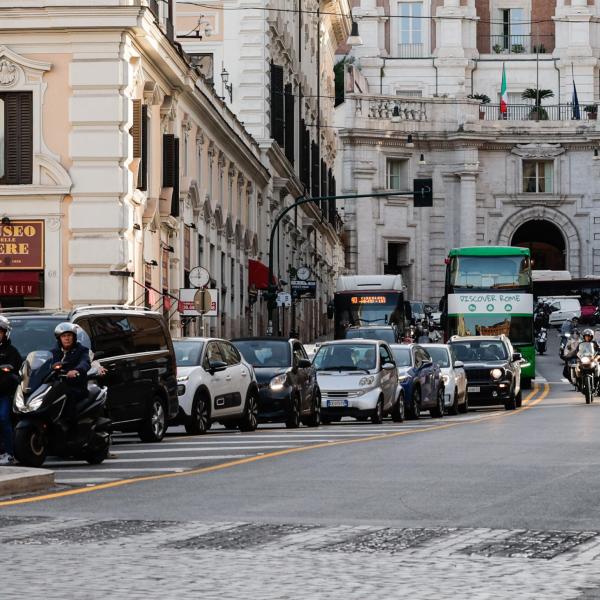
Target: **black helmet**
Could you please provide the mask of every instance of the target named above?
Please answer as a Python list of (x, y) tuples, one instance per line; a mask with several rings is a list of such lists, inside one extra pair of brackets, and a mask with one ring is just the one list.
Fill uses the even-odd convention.
[(56, 326), (54, 333), (55, 336), (58, 340), (62, 334), (67, 333), (71, 333), (74, 337), (75, 341), (77, 338), (78, 326), (72, 323), (68, 322), (63, 322)]

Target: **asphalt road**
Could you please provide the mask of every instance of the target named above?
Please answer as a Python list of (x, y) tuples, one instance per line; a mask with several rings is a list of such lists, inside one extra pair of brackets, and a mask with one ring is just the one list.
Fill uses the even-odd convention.
[[(520, 411), (481, 409), (462, 416), (374, 426), (350, 421), (316, 429), (287, 430), (269, 425), (249, 434), (217, 429), (199, 438), (171, 432), (161, 445), (141, 444), (126, 435), (115, 440), (114, 458), (99, 466), (55, 464), (61, 486), (41, 499), (0, 503), (0, 537), (8, 535), (12, 556), (23, 546), (57, 544), (77, 546), (78, 557), (106, 552), (105, 567), (115, 568), (110, 549), (117, 539), (122, 550), (130, 539), (170, 548), (169, 560), (190, 559), (190, 577), (199, 569), (210, 570), (215, 590), (225, 578), (230, 584), (228, 597), (252, 598), (373, 597), (409, 597), (395, 593), (400, 575), (411, 598), (491, 598), (600, 598), (600, 399), (589, 407), (562, 377), (562, 367), (556, 353), (556, 334), (551, 334), (549, 354), (538, 359), (538, 378)], [(271, 569), (305, 569), (310, 563), (315, 584), (266, 585), (262, 569), (244, 571), (270, 560)], [(152, 531), (126, 529), (141, 520), (157, 524)], [(149, 594), (170, 582), (180, 592), (172, 575), (164, 575)], [(344, 577), (331, 571), (331, 562), (342, 561)], [(139, 566), (140, 553), (132, 546), (132, 561)], [(445, 574), (438, 585), (434, 572), (441, 567)], [(105, 533), (118, 520), (117, 534)], [(197, 549), (212, 548), (201, 557)], [(0, 557), (8, 548), (0, 543)]]

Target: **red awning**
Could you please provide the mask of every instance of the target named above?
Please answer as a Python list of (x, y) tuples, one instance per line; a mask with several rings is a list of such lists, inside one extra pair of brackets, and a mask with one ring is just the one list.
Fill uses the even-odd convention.
[[(259, 290), (263, 290), (268, 289), (269, 276), (268, 271), (268, 267), (261, 262), (253, 259), (249, 259), (249, 287)], [(277, 284), (277, 279), (273, 276), (273, 283)]]
[(0, 271), (0, 297), (5, 296), (37, 296), (39, 293), (39, 271)]

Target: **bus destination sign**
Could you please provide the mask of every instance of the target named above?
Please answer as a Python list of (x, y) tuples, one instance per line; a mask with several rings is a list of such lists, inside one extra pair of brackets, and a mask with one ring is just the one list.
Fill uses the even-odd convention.
[(386, 296), (354, 296), (350, 299), (352, 304), (386, 304)]

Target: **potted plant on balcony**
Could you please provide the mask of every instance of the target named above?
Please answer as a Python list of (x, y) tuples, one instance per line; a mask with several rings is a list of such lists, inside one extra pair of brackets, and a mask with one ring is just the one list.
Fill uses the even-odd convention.
[(546, 98), (550, 98), (554, 96), (553, 91), (549, 89), (545, 89), (527, 88), (522, 94), (522, 99), (530, 100), (534, 100), (534, 105), (529, 114), (529, 120), (548, 120), (548, 113), (541, 105), (542, 100)]
[(490, 103), (490, 98), (486, 94), (482, 94), (476, 93), (478, 94), (469, 94), (467, 97), (470, 99), (479, 100), (480, 104), (479, 111), (479, 119), (483, 120), (485, 117), (485, 111), (481, 105)]
[(525, 52), (525, 49), (523, 45), (518, 43), (516, 44), (512, 44), (511, 48), (511, 52), (514, 54), (520, 54)]
[(598, 109), (598, 105), (596, 104), (590, 104), (585, 106), (584, 106), (583, 110), (587, 113), (587, 116), (589, 120), (595, 120), (597, 119)]

